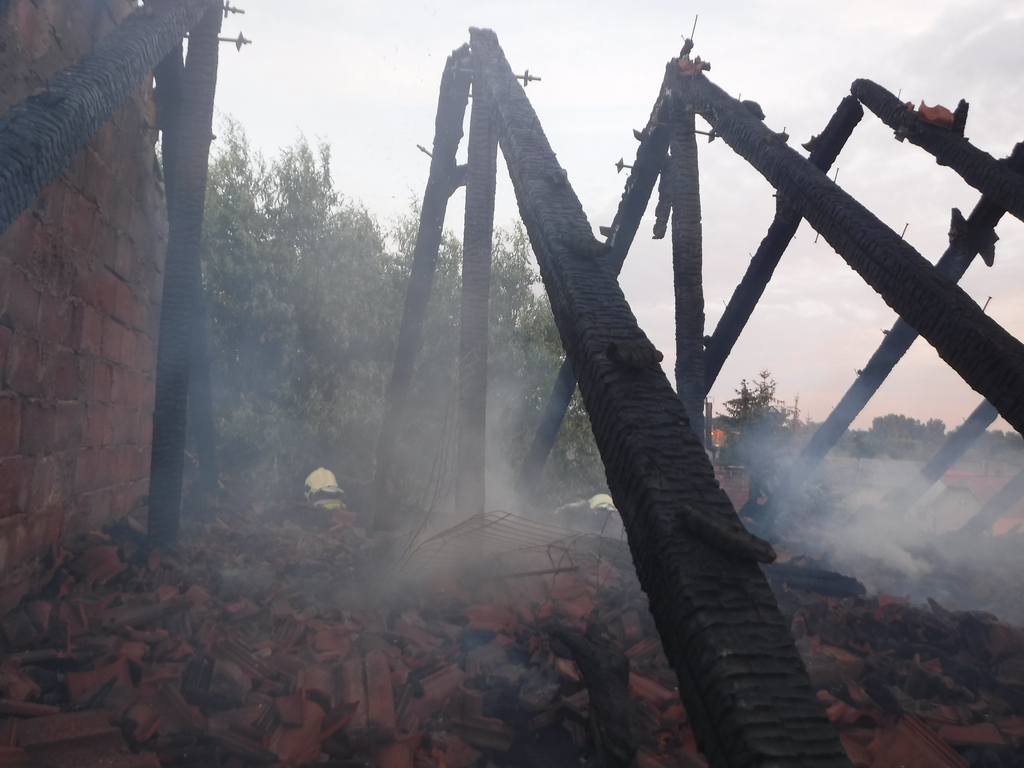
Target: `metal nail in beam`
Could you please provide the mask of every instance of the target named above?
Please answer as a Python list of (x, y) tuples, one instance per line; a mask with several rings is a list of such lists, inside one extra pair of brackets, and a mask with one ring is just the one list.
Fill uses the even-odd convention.
[[(708, 342), (705, 354), (704, 389), (705, 395), (710, 391), (732, 349), (754, 310), (784, 253), (799, 227), (802, 217), (785, 203), (785, 199), (778, 199), (776, 215), (753, 257)], [(863, 110), (855, 97), (847, 96), (841, 103), (823, 131), (808, 144), (810, 151), (809, 161), (826, 174), (863, 116)]]
[(388, 502), (387, 490), (395, 457), (396, 446), (407, 403), (416, 358), (422, 344), (423, 324), (431, 293), (448, 201), (460, 184), (462, 177), (455, 157), (462, 137), (471, 79), (468, 63), (469, 47), (464, 45), (449, 56), (442, 76), (435, 122), (435, 134), (429, 174), (421, 207), (419, 225), (391, 377), (385, 395), (384, 412), (375, 451), (374, 498), (371, 511), (364, 522), (368, 528), (375, 527), (390, 528), (400, 524)]
[[(776, 510), (801, 488), (850, 426), (919, 335), (904, 319), (898, 318), (855, 381), (819, 427), (784, 476), (766, 512)], [(950, 245), (936, 263), (935, 270), (957, 282), (978, 254), (989, 267), (994, 262), (994, 249), (997, 236), (994, 230), (1005, 211), (989, 198), (983, 196), (965, 221), (958, 209), (953, 211), (950, 233)], [(1006, 166), (1018, 173), (1024, 173), (1024, 143), (1019, 143), (1005, 162)]]
[(168, 53), (179, 43), (186, 32), (197, 23), (211, 4), (210, 0), (181, 0), (174, 3), (160, 3), (155, 11), (149, 6), (135, 11), (91, 53), (49, 80), (43, 90), (27, 98), (0, 116), (0, 234), (8, 227), (48, 184), (69, 166), (80, 149)]
[(1006, 420), (1019, 431), (1024, 431), (1024, 346), (990, 317), (958, 286), (928, 263), (917, 251), (870, 212), (789, 147), (738, 102), (700, 74), (693, 84), (695, 108), (715, 127), (718, 134), (770, 182), (893, 309), (935, 347), (938, 353), (968, 384), (995, 405)]
[[(611, 225), (607, 230), (607, 242), (610, 246), (609, 263), (612, 270), (618, 275), (637, 232), (667, 155), (671, 132), (668, 120), (666, 90), (672, 70), (668, 68), (648, 123), (643, 131), (633, 131), (640, 143), (615, 216)], [(521, 496), (528, 496), (537, 488), (545, 465), (576, 388), (576, 378), (570, 362), (567, 358), (561, 366), (532, 443), (517, 480), (517, 489)]]
[(905, 104), (881, 86), (867, 79), (858, 79), (852, 84), (851, 93), (895, 132), (898, 139), (907, 140), (932, 154), (938, 164), (952, 168), (968, 183), (1018, 219), (1024, 220), (1024, 178), (1008, 169), (992, 156), (971, 144), (968, 140), (954, 131), (923, 121), (919, 113), (908, 110)]
[(471, 29), (471, 44), (482, 72), (474, 87), (494, 100), (501, 148), (564, 346), (576, 372), (616, 505), (624, 518), (629, 544), (670, 662), (679, 677), (680, 692), (704, 753), (712, 766), (850, 766), (842, 747), (820, 706), (776, 600), (757, 562), (775, 557), (770, 547), (746, 532), (726, 494), (719, 487), (699, 436), (692, 433), (683, 407), (658, 363), (662, 357), (639, 327), (619, 287), (605, 245), (596, 241), (579, 201), (555, 157), (521, 85), (517, 83), (492, 31)]

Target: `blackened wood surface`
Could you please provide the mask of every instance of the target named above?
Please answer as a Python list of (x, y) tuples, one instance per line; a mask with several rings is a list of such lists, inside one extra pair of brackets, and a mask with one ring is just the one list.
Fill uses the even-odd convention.
[[(802, 217), (781, 199), (777, 203), (777, 211), (768, 231), (751, 260), (745, 273), (733, 294), (708, 342), (704, 358), (704, 395), (710, 391), (734, 345), (754, 310), (785, 251), (797, 231)], [(821, 134), (814, 139), (814, 146), (808, 159), (816, 167), (827, 173), (863, 115), (863, 110), (855, 97), (847, 96), (841, 103)]]
[[(612, 232), (608, 239), (610, 250), (608, 261), (615, 274), (619, 273), (638, 229), (665, 161), (672, 133), (668, 116), (667, 87), (672, 70), (667, 68), (664, 80), (647, 126), (640, 135), (640, 144), (611, 227)], [(520, 494), (527, 496), (538, 487), (542, 472), (576, 388), (576, 377), (567, 358), (560, 369), (530, 449), (524, 462), (517, 484)]]
[(890, 502), (900, 511), (907, 509), (920, 499), (982, 435), (998, 416), (998, 411), (985, 399), (974, 410), (960, 426), (949, 434), (946, 440), (940, 448), (908, 485), (887, 494), (885, 500)]
[(149, 501), (149, 539), (155, 546), (174, 547), (178, 538), (186, 429), (190, 356), (195, 300), (201, 285), (200, 249), (218, 64), (218, 38), (222, 16), (221, 4), (213, 2), (191, 33), (186, 64), (182, 79), (179, 137), (171, 182), (174, 203), (168, 211), (168, 235), (157, 354)]
[(388, 502), (387, 490), (411, 384), (416, 357), (422, 345), (422, 331), (432, 287), (448, 201), (460, 182), (456, 154), (462, 137), (470, 83), (468, 45), (464, 45), (449, 56), (441, 79), (430, 168), (420, 212), (420, 220), (393, 367), (385, 397), (384, 413), (376, 446), (373, 502), (371, 511), (364, 523), (368, 527), (393, 528), (400, 523)]
[(202, 16), (211, 0), (178, 0), (172, 3), (161, 3), (158, 10), (140, 8), (132, 14), (92, 52), (48, 81), (45, 90), (29, 97), (0, 116), (0, 232), (4, 231), (44, 188), (69, 166), (77, 153), (97, 130), (131, 94), (147, 75), (181, 40), (183, 36)]
[[(188, 425), (192, 433), (199, 465), (195, 488), (203, 493), (213, 492), (216, 488), (219, 476), (207, 336), (207, 314), (201, 276), (197, 286), (193, 313), (189, 364)], [(154, 94), (160, 118), (161, 155), (165, 184), (165, 194), (168, 212), (176, 204), (173, 181), (177, 172), (176, 163), (180, 133), (182, 82), (184, 74), (183, 46), (179, 44), (154, 70), (156, 85)]]
[(748, 549), (743, 557), (698, 536), (692, 518), (730, 530), (736, 539), (746, 534), (726, 494), (719, 488), (701, 441), (690, 429), (686, 413), (658, 364), (627, 365), (614, 362), (609, 348), (636, 350), (635, 361), (658, 359), (640, 351), (654, 348), (641, 331), (615, 279), (615, 270), (596, 242), (579, 201), (558, 164), (534, 112), (490, 30), (471, 29), (471, 44), (480, 61), (479, 89), (494, 100), (501, 145), (564, 346), (577, 376), (616, 505), (623, 516), (633, 557), (668, 656), (679, 678), (680, 691), (702, 748), (714, 766), (850, 766), (817, 698), (767, 580)]
[[(816, 431), (787, 472), (766, 511), (769, 515), (781, 511), (780, 506), (788, 502), (809, 478), (859, 414), (918, 336), (917, 331), (902, 318), (896, 321), (854, 382)], [(994, 256), (994, 246), (997, 239), (994, 229), (1004, 215), (1004, 210), (989, 198), (983, 196), (965, 221), (958, 210), (954, 210), (950, 235), (950, 245), (936, 263), (935, 270), (957, 282), (980, 253), (990, 264)], [(1008, 168), (1018, 173), (1024, 172), (1024, 143), (1020, 143), (1004, 162)]]
[(675, 368), (676, 390), (686, 409), (692, 429), (698, 435), (704, 435), (704, 300), (702, 278), (703, 257), (699, 173), (694, 112), (681, 102), (675, 114), (671, 151), (666, 170), (671, 191), (672, 211), (672, 241), (675, 311), (676, 353)]
[(479, 88), (479, 56), (473, 46), (474, 98), (471, 112), (467, 162), (465, 224), (463, 246), (459, 360), (458, 365), (458, 423), (455, 492), (457, 509), (464, 515), (482, 514), (485, 510), (487, 364), (488, 360), (488, 314), (496, 175), (497, 137), (491, 97)]
[(883, 87), (867, 79), (858, 79), (851, 85), (851, 93), (900, 136), (931, 153), (938, 164), (952, 168), (968, 183), (1018, 219), (1024, 220), (1024, 178), (1008, 169), (989, 154), (971, 144), (969, 140), (951, 130), (923, 121), (917, 111), (909, 111), (905, 104)]
[(1024, 428), (1024, 346), (990, 317), (952, 280), (938, 271), (904, 240), (792, 149), (774, 132), (701, 74), (692, 83), (695, 106), (734, 150), (752, 164), (898, 314), (934, 346), (939, 354), (968, 384), (995, 405), (1003, 417), (1019, 431)]

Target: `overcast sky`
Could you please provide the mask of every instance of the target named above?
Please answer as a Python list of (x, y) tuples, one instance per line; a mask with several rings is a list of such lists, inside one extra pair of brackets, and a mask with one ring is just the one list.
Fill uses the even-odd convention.
[[(362, 0), (236, 0), (247, 12), (225, 20), (224, 35), (243, 33), (255, 42), (240, 53), (224, 45), (217, 99), (220, 111), (240, 120), (255, 147), (271, 157), (302, 134), (332, 144), (337, 187), (383, 220), (405, 213), (423, 191), (430, 161), (415, 146), (431, 146), (439, 78), (447, 55), (468, 39), (469, 25), (494, 28), (511, 66), (543, 77), (526, 91), (594, 228), (611, 223), (627, 175), (615, 173), (614, 161), (636, 155), (632, 129), (645, 126), (668, 59), (676, 56), (698, 13), (694, 53), (713, 64), (709, 77), (730, 93), (760, 102), (770, 128), (788, 131), (794, 148), (821, 130), (855, 78), (868, 77), (910, 101), (954, 107), (961, 97), (971, 104), (966, 136), (996, 158), (1008, 155), (1016, 140), (1024, 140), (1024, 4), (1017, 0), (845, 0), (747, 0), (706, 3), (601, 0), (427, 3)], [(825, 417), (869, 358), (896, 315), (804, 222), (712, 392), (717, 405), (732, 396), (740, 379), (770, 368), (783, 400), (799, 396), (803, 412), (818, 420)], [(891, 131), (868, 112), (837, 162), (839, 184), (899, 233), (933, 263), (946, 247), (951, 207), (968, 214), (980, 195), (918, 148), (894, 141)], [(711, 331), (774, 215), (773, 189), (723, 143), (700, 144), (707, 330)], [(875, 416), (892, 412), (959, 425), (981, 399), (919, 339), (855, 424), (865, 428)], [(642, 327), (662, 351), (671, 378), (674, 344), (670, 242), (650, 240), (652, 217), (647, 216), (620, 279)], [(977, 260), (960, 284), (980, 303), (992, 298), (987, 312), (1018, 338), (1024, 337), (1024, 223), (1007, 216), (1000, 225), (994, 268)], [(499, 165), (496, 224), (508, 225), (519, 216), (506, 171)], [(462, 192), (452, 199), (446, 226), (462, 234)]]

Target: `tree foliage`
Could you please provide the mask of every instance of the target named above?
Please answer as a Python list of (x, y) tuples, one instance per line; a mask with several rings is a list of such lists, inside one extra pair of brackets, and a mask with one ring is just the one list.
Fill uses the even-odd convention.
[[(329, 146), (300, 139), (270, 162), (252, 151), (240, 126), (230, 121), (218, 132), (220, 151), (211, 162), (204, 231), (204, 279), (210, 318), (209, 334), (215, 385), (215, 405), (224, 469), (255, 494), (289, 495), (301, 487), (304, 474), (323, 464), (350, 481), (369, 478), (419, 221), (416, 209), (387, 227), (334, 187)], [(561, 359), (561, 347), (546, 297), (538, 289), (538, 277), (524, 230), (519, 225), (495, 231), (490, 312), (488, 459), (498, 476), (508, 476), (525, 454)], [(412, 496), (422, 490), (449, 438), (458, 343), (460, 243), (451, 232), (444, 233), (399, 455), (399, 478)], [(585, 412), (576, 397), (549, 464), (551, 503), (604, 489), (603, 473)]]

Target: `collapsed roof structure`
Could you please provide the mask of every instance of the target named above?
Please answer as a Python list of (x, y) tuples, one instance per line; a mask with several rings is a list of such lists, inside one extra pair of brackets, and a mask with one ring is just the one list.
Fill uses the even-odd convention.
[[(843, 766), (851, 764), (819, 703), (761, 565), (775, 559), (771, 543), (748, 532), (717, 481), (700, 436), (704, 398), (803, 217), (901, 317), (835, 417), (812, 443), (771, 505), (781, 505), (840, 435), (918, 333), (987, 401), (978, 423), (998, 412), (1019, 431), (1024, 430), (1024, 347), (977, 306), (955, 283), (976, 254), (991, 261), (994, 227), (1004, 211), (1024, 219), (1021, 145), (1008, 161), (996, 161), (962, 136), (966, 105), (949, 127), (935, 125), (874, 83), (858, 80), (805, 158), (788, 146), (788, 135), (769, 129), (757, 104), (733, 99), (704, 76), (701, 61), (684, 54), (670, 61), (649, 122), (644, 130), (618, 212), (602, 243), (596, 236), (522, 88), (491, 30), (471, 29), (470, 43), (451, 54), (442, 77), (434, 146), (398, 350), (377, 451), (376, 522), (383, 527), (398, 524), (386, 493), (448, 199), (462, 184), (467, 187), (459, 412), (458, 505), (467, 514), (483, 512), (488, 290), (497, 149), (504, 155), (567, 356), (523, 476), (536, 478), (574, 386), (578, 381), (641, 581), (704, 752), (713, 766)], [(205, 0), (181, 0), (134, 13), (102, 46), (0, 118), (0, 232), (8, 227), (152, 69), (165, 96), (164, 153), (168, 192), (169, 236), (160, 330), (151, 478), (150, 539), (171, 546), (177, 537), (187, 400), (200, 400), (203, 369), (199, 245), (222, 4)], [(949, 250), (935, 267), (833, 182), (826, 172), (863, 114), (861, 104), (978, 189), (984, 197), (968, 219), (955, 212)], [(705, 345), (700, 277), (699, 187), (696, 163), (696, 114), (767, 179), (779, 193), (776, 218), (718, 327)], [(616, 280), (659, 177), (662, 199), (657, 218), (664, 232), (671, 211), (677, 303), (677, 395), (659, 366), (662, 356), (640, 328)], [(455, 163), (471, 86), (473, 95), (467, 167)], [(181, 62), (180, 40), (191, 29), (188, 62)], [(200, 460), (215, 477), (212, 448)], [(212, 418), (207, 414), (198, 421), (212, 439)]]
[[(1024, 214), (1023, 144), (1005, 161), (997, 161), (962, 137), (967, 108), (963, 102), (946, 125), (937, 125), (872, 82), (859, 80), (804, 157), (788, 146), (788, 135), (770, 130), (757, 103), (734, 100), (702, 74), (708, 65), (688, 57), (692, 42), (668, 66), (649, 124), (636, 135), (640, 143), (615, 220), (598, 241), (534, 111), (492, 32), (472, 28), (470, 45), (453, 52), (443, 75), (434, 148), (399, 344), (377, 451), (375, 486), (379, 516), (391, 513), (386, 490), (419, 340), (447, 198), (463, 183), (467, 188), (461, 358), (459, 373), (459, 450), (456, 501), (465, 513), (484, 512), (483, 436), (486, 375), (487, 248), (481, 246), (493, 226), (494, 156), (500, 145), (567, 355), (521, 475), (521, 489), (535, 484), (578, 380), (640, 577), (705, 753), (713, 765), (846, 765), (847, 757), (813, 704), (813, 695), (759, 564), (774, 560), (771, 544), (748, 533), (715, 478), (701, 439), (704, 399), (803, 217), (901, 317), (848, 395), (805, 450), (769, 506), (769, 514), (781, 508), (841, 435), (919, 333), (985, 399), (976, 430), (960, 430), (921, 475), (935, 481), (1000, 412), (1017, 430), (1024, 428), (1024, 348), (955, 284), (978, 253), (991, 264), (995, 225), (1005, 211)], [(968, 219), (954, 209), (949, 249), (935, 267), (833, 182), (826, 173), (863, 115), (862, 103), (895, 129), (897, 138), (922, 146), (984, 195)], [(720, 137), (777, 188), (777, 214), (713, 335), (704, 339), (695, 114), (710, 123), (709, 138)], [(664, 235), (671, 209), (677, 328), (676, 393), (659, 366), (663, 356), (640, 329), (616, 280), (659, 177), (661, 184), (655, 236)], [(471, 83), (473, 95), (467, 167), (457, 166), (455, 156)]]

